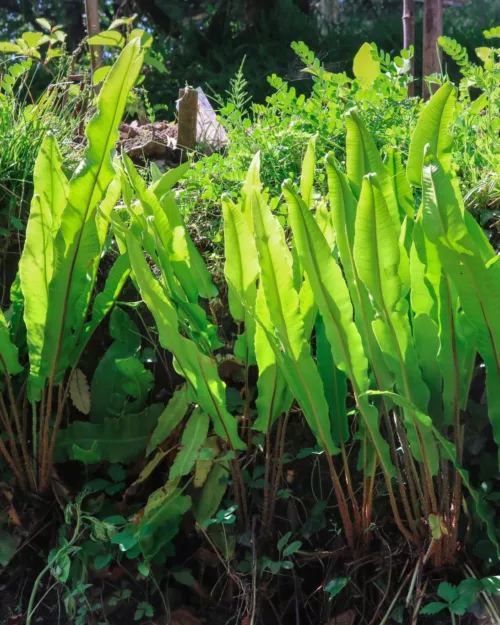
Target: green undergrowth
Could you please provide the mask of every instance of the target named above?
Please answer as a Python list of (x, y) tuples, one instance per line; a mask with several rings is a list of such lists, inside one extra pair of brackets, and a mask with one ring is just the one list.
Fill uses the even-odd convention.
[[(475, 187), (467, 188), (470, 168), (481, 178), (494, 169), (495, 151), (484, 148), (494, 140), (498, 49), (479, 52), (483, 67), (473, 68), (453, 42), (441, 44), (465, 70), (459, 89), (443, 76), (431, 77), (436, 91), (428, 103), (407, 97), (411, 52), (392, 59), (369, 43), (362, 46), (353, 63), (354, 78), (326, 71), (304, 44), (293, 44), (315, 81), (312, 96), (303, 99), (274, 76), (275, 96), (247, 117), (244, 75), (238, 74), (222, 113), (230, 136), (226, 152), (162, 172), (154, 165), (144, 170), (115, 149), (123, 116), (132, 104), (150, 48), (144, 33), (107, 31), (121, 53), (104, 73), (85, 118), (80, 154), (68, 156), (58, 133), (45, 133), (33, 164), (33, 189), (21, 255), (12, 262), (9, 304), (0, 312), (0, 498), (0, 598), (11, 616), (32, 623), (53, 622), (56, 607), (63, 623), (204, 619), (223, 624), (236, 614), (243, 623), (366, 621), (370, 623), (470, 623), (478, 615), (499, 622), (500, 535), (498, 530), (500, 411), (500, 267), (496, 250), (468, 205), (483, 215)], [(457, 142), (465, 143), (464, 120), (475, 124), (482, 161), (467, 161)]]

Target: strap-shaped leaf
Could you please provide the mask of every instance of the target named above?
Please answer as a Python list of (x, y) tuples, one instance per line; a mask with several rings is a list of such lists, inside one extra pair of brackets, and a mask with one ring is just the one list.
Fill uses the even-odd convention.
[(183, 227), (174, 235), (174, 227), (153, 191), (147, 188), (146, 184), (127, 155), (122, 155), (126, 170), (133, 188), (136, 193), (145, 215), (151, 223), (151, 228), (163, 244), (168, 255), (169, 261), (189, 302), (196, 302), (199, 294), (190, 262), (185, 229)]
[(443, 382), (443, 373), (438, 357), (441, 345), (440, 340), (440, 304), (446, 304), (440, 301), (441, 279), (441, 264), (435, 247), (424, 235), (420, 217), (415, 224), (413, 232), (413, 242), (410, 252), (411, 298), (411, 308), (413, 315), (412, 323), (415, 347), (418, 357), (423, 379), (430, 391), (429, 413), (433, 415), (434, 424), (441, 424), (443, 417), (442, 388)]
[(324, 385), (326, 398), (330, 409), (331, 431), (333, 440), (336, 445), (347, 442), (349, 438), (349, 428), (346, 405), (347, 397), (347, 379), (345, 373), (338, 369), (333, 361), (331, 349), (327, 337), (324, 322), (319, 314), (315, 322), (316, 335), (316, 356), (318, 365), (318, 369)]
[(172, 353), (175, 359), (175, 367), (179, 374), (186, 378), (194, 400), (209, 414), (213, 421), (216, 433), (221, 437), (229, 440), (235, 449), (245, 448), (245, 444), (238, 437), (236, 420), (227, 412), (225, 401), (225, 386), (219, 376), (216, 364), (210, 357), (201, 353), (194, 342), (182, 336), (179, 331), (177, 313), (162, 287), (152, 274), (144, 257), (139, 244), (130, 233), (127, 237), (127, 245), (133, 271), (143, 299), (151, 312), (158, 327), (160, 342), (163, 347)]
[(372, 173), (376, 174), (379, 182), (379, 187), (385, 199), (395, 230), (399, 237), (400, 229), (400, 221), (398, 205), (391, 179), (383, 162), (376, 144), (361, 118), (354, 108), (346, 113), (346, 125), (347, 129), (346, 144), (346, 159), (347, 175), (356, 199), (360, 196), (363, 180), (365, 176)]
[(0, 356), (1, 354), (0, 367), (3, 373), (9, 375), (14, 375), (21, 372), (23, 369), (18, 360), (18, 348), (11, 342), (9, 330), (5, 317), (2, 311), (0, 309)]
[(436, 157), (429, 153), (426, 157), (423, 172), (424, 230), (429, 239), (437, 245), (440, 258), (445, 271), (450, 277), (459, 295), (461, 305), (477, 332), (477, 348), (485, 363), (487, 373), (488, 413), (493, 429), (495, 441), (500, 443), (500, 396), (497, 391), (500, 381), (500, 267), (497, 262), (489, 266), (487, 262), (496, 257), (495, 253), (476, 222), (467, 212), (464, 220), (453, 182)]
[(33, 178), (36, 191), (40, 197), (41, 202), (45, 202), (46, 206), (46, 210), (50, 211), (52, 219), (51, 228), (52, 235), (54, 235), (60, 227), (61, 217), (66, 204), (68, 193), (68, 181), (62, 169), (62, 157), (56, 139), (51, 133), (46, 133), (35, 163)]
[(174, 187), (174, 185), (182, 179), (189, 170), (191, 165), (191, 161), (187, 161), (175, 168), (171, 169), (164, 174), (162, 176), (159, 180), (152, 185), (151, 189), (159, 200)]
[(173, 479), (184, 476), (189, 474), (194, 465), (203, 444), (207, 436), (209, 424), (209, 416), (198, 406), (191, 415), (185, 427), (181, 440), (181, 448), (175, 459), (169, 474), (169, 479)]
[(365, 286), (359, 277), (354, 259), (354, 243), (357, 203), (352, 193), (345, 175), (339, 171), (332, 156), (328, 155), (326, 161), (330, 203), (333, 223), (335, 231), (336, 242), (355, 313), (355, 322), (366, 349), (366, 353), (372, 368), (378, 388), (388, 390), (393, 389), (394, 377), (387, 367), (380, 348), (373, 331), (372, 323), (375, 318), (375, 311)]
[[(244, 331), (238, 338), (235, 348), (235, 355), (242, 359), (247, 365), (255, 363), (255, 350), (254, 346), (255, 328), (255, 321), (241, 301), (247, 302), (247, 307), (253, 308), (255, 304), (257, 289), (256, 283), (259, 271), (257, 252), (254, 240), (242, 211), (227, 196), (223, 200), (225, 260), (224, 271), (229, 287), (228, 291), (230, 312), (235, 320), (244, 323)], [(233, 292), (233, 287), (238, 293)]]
[(261, 272), (260, 277), (271, 324), (274, 328), (279, 345), (283, 353), (283, 372), (289, 383), (290, 389), (301, 407), (305, 417), (319, 444), (330, 453), (338, 452), (331, 437), (327, 403), (325, 399), (323, 385), (304, 333), (304, 325), (299, 308), (299, 296), (293, 285), (291, 254), (286, 244), (283, 230), (258, 192), (254, 190), (252, 201), (252, 216)]
[(128, 254), (125, 252), (116, 259), (109, 272), (103, 289), (95, 298), (93, 302), (91, 319), (84, 326), (79, 341), (70, 357), (70, 364), (74, 365), (78, 361), (93, 333), (113, 307), (119, 296), (127, 279), (130, 275), (131, 269)]
[(176, 391), (168, 403), (158, 420), (158, 423), (154, 431), (148, 444), (146, 453), (148, 455), (159, 445), (163, 443), (179, 424), (187, 412), (189, 405), (189, 399), (186, 385), (183, 385), (180, 389)]
[[(126, 46), (105, 79), (97, 101), (97, 112), (87, 126), (88, 145), (82, 161), (70, 183), (68, 198), (60, 226), (55, 236), (54, 257), (54, 275), (49, 288), (49, 303), (47, 317), (52, 321), (46, 325), (42, 362), (44, 376), (56, 378), (57, 372), (62, 373), (66, 367), (68, 354), (63, 348), (64, 337), (68, 335), (74, 326), (75, 311), (79, 309), (77, 303), (81, 295), (81, 285), (87, 275), (76, 271), (76, 263), (82, 241), (86, 223), (93, 218), (94, 212), (114, 175), (111, 152), (118, 138), (118, 127), (121, 121), (129, 92), (134, 84), (142, 65), (143, 58), (139, 39), (135, 39)], [(94, 252), (89, 259), (96, 257)], [(84, 265), (79, 263), (79, 269)]]
[(409, 183), (418, 187), (422, 187), (422, 169), (424, 162), (424, 148), (428, 143), (430, 147), (430, 153), (435, 154), (440, 160), (445, 171), (449, 172), (451, 167), (452, 147), (453, 138), (450, 129), (454, 116), (455, 103), (456, 99), (454, 86), (449, 81), (438, 89), (425, 106), (419, 118), (411, 139), (407, 169), (407, 175)]
[[(369, 388), (368, 364), (359, 333), (353, 320), (353, 310), (348, 290), (340, 268), (332, 256), (327, 242), (307, 208), (294, 192), (290, 184), (285, 184), (284, 191), (289, 209), (290, 222), (299, 254), (312, 287), (319, 311), (322, 317), (335, 364), (351, 380), (356, 399)], [(361, 399), (358, 404), (364, 425), (386, 475), (392, 477), (394, 469), (390, 459), (389, 448), (379, 431), (377, 410), (365, 399)]]
[(312, 136), (309, 140), (302, 164), (300, 183), (301, 198), (309, 209), (312, 204), (312, 196), (314, 179), (315, 165), (315, 157), (316, 159), (315, 149), (316, 137)]
[[(396, 378), (396, 387), (401, 394), (423, 410), (427, 410), (429, 391), (423, 381), (413, 341), (408, 315), (408, 307), (400, 274), (401, 254), (406, 254), (397, 238), (385, 199), (378, 186), (376, 175), (371, 175), (364, 179), (357, 213), (354, 252), (355, 263), (360, 277), (369, 292), (378, 315), (373, 324), (373, 328), (387, 365)], [(432, 475), (438, 471), (439, 459), (432, 433), (419, 425), (411, 414), (405, 413), (405, 422), (412, 451), (417, 459), (426, 463)]]
[(260, 170), (260, 152), (257, 152), (254, 156), (249, 167), (242, 190), (243, 200), (242, 209), (250, 230), (253, 235), (252, 204), (252, 198), (254, 190), (261, 191)]
[(390, 179), (391, 179), (398, 206), (401, 222), (406, 217), (413, 221), (415, 210), (415, 204), (411, 189), (406, 177), (404, 168), (402, 164), (400, 151), (394, 148), (390, 148), (386, 149), (387, 157), (386, 165)]
[(288, 411), (293, 399), (288, 388), (287, 382), (276, 352), (276, 347), (268, 337), (273, 331), (264, 293), (262, 286), (260, 286), (257, 293), (255, 312), (256, 316), (259, 321), (256, 325), (255, 340), (255, 349), (259, 375), (257, 382), (257, 394), (256, 404), (258, 416), (253, 425), (254, 429), (264, 432), (269, 432), (272, 425), (282, 413)]
[(36, 194), (31, 201), (30, 215), (28, 221), (24, 248), (19, 264), (20, 283), (24, 299), (24, 319), (26, 327), (30, 369), (28, 393), (31, 401), (40, 397), (40, 393), (45, 383), (42, 355), (46, 338), (48, 323), (49, 297), (49, 285), (53, 275), (54, 267), (54, 256), (53, 241), (51, 233), (52, 223), (51, 207)]

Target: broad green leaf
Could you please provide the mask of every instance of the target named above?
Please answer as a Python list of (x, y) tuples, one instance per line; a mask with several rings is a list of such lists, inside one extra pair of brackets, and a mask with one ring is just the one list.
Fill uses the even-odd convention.
[(141, 547), (144, 554), (150, 558), (161, 551), (175, 536), (179, 530), (180, 523), (184, 515), (192, 506), (191, 498), (183, 494), (183, 490), (177, 487), (178, 480), (167, 482), (164, 486), (153, 493), (149, 498), (139, 525), (139, 535), (141, 539)]
[[(357, 214), (354, 253), (355, 262), (360, 277), (369, 292), (378, 315), (372, 325), (387, 365), (395, 377), (397, 390), (405, 397), (417, 405), (421, 411), (426, 411), (429, 399), (429, 391), (422, 379), (422, 375), (419, 367), (408, 316), (408, 305), (399, 271), (401, 263), (401, 254), (407, 254), (398, 241), (387, 205), (381, 192), (375, 174), (364, 178)], [(431, 432), (417, 423), (412, 415), (405, 412), (405, 422), (412, 451), (415, 457), (427, 465), (431, 474), (435, 475), (439, 467), (439, 459), (436, 446)]]
[(95, 298), (93, 302), (91, 319), (84, 326), (79, 341), (71, 355), (70, 361), (72, 365), (78, 361), (85, 347), (96, 329), (113, 307), (119, 296), (125, 283), (129, 276), (131, 270), (128, 256), (126, 253), (119, 256), (112, 266), (109, 272), (103, 289)]
[(46, 203), (45, 211), (49, 212), (52, 216), (51, 229), (52, 235), (55, 235), (60, 226), (62, 214), (65, 207), (68, 195), (69, 185), (62, 168), (62, 157), (56, 139), (51, 133), (45, 135), (35, 163), (34, 174), (34, 185), (37, 193), (40, 197), (40, 201)]
[(222, 499), (227, 489), (227, 481), (229, 474), (226, 466), (222, 463), (213, 466), (203, 487), (199, 501), (194, 511), (196, 520), (200, 525), (212, 517), (218, 509), (222, 501)]
[(338, 452), (331, 437), (328, 411), (322, 381), (310, 352), (309, 345), (304, 332), (304, 325), (299, 308), (299, 296), (293, 285), (291, 255), (286, 243), (283, 230), (258, 192), (254, 190), (252, 201), (252, 215), (261, 272), (260, 276), (271, 323), (275, 328), (277, 342), (273, 347), (282, 351), (283, 372), (289, 383), (290, 389), (302, 408), (305, 417), (319, 444), (330, 453)]
[(372, 52), (373, 47), (370, 43), (365, 42), (354, 57), (353, 66), (353, 72), (354, 76), (367, 86), (372, 85), (381, 73), (380, 62), (373, 58)]
[(316, 137), (314, 136), (309, 140), (304, 158), (302, 164), (300, 183), (300, 190), (302, 199), (308, 208), (311, 208), (315, 166), (315, 147)]
[(184, 476), (189, 474), (194, 465), (200, 450), (207, 436), (209, 424), (209, 417), (201, 408), (197, 407), (193, 412), (186, 425), (180, 443), (181, 447), (175, 459), (169, 474), (169, 479), (173, 479)]
[[(47, 317), (52, 321), (45, 326), (44, 350), (42, 354), (43, 374), (58, 382), (67, 365), (68, 353), (63, 347), (73, 327), (77, 333), (82, 329), (74, 327), (79, 314), (78, 302), (88, 280), (86, 272), (75, 272), (77, 258), (81, 257), (82, 241), (88, 246), (89, 260), (96, 258), (95, 241), (99, 246), (97, 237), (84, 237), (85, 225), (92, 222), (95, 211), (115, 173), (111, 158), (111, 152), (118, 138), (118, 127), (121, 121), (129, 93), (139, 73), (142, 63), (142, 56), (139, 40), (134, 40), (125, 47), (104, 81), (97, 100), (97, 111), (87, 126), (88, 147), (78, 168), (70, 183), (68, 197), (63, 219), (55, 237), (54, 254), (54, 266), (56, 270), (49, 286), (49, 301)], [(84, 263), (78, 262), (78, 268), (84, 267)]]
[(191, 161), (186, 161), (186, 162), (166, 172), (152, 185), (151, 189), (160, 201), (163, 196), (170, 191), (179, 180), (182, 179), (189, 170), (191, 165)]
[(404, 168), (402, 164), (400, 151), (394, 148), (389, 148), (386, 150), (387, 156), (386, 166), (393, 185), (394, 192), (397, 200), (401, 222), (406, 216), (413, 221), (415, 212), (415, 204), (411, 189), (406, 177)]
[(129, 393), (126, 387), (130, 382), (129, 377), (121, 371), (117, 364), (122, 359), (133, 359), (137, 361), (135, 366), (140, 370), (145, 368), (138, 358), (141, 344), (139, 330), (128, 314), (117, 306), (111, 314), (109, 327), (111, 336), (115, 339), (105, 352), (99, 362), (93, 376), (91, 386), (91, 422), (100, 424), (107, 417), (113, 417), (128, 413), (136, 412), (143, 407), (144, 402), (129, 402)]
[[(244, 334), (239, 337), (235, 347), (235, 355), (243, 360), (246, 365), (253, 364), (255, 360), (254, 338), (255, 334), (255, 323), (251, 315), (246, 312), (246, 307), (241, 303), (241, 299), (246, 302), (247, 307), (254, 307), (256, 298), (257, 290), (256, 282), (259, 271), (258, 259), (255, 244), (246, 220), (240, 209), (228, 198), (223, 198), (225, 261), (224, 272), (229, 285), (228, 290), (230, 312), (236, 322), (244, 322)], [(234, 293), (233, 288), (238, 292)]]
[(217, 290), (212, 281), (212, 277), (206, 266), (204, 261), (193, 242), (183, 221), (178, 207), (173, 194), (170, 193), (162, 197), (162, 205), (168, 217), (170, 223), (173, 229), (174, 243), (175, 250), (175, 242), (178, 237), (185, 239), (186, 243), (189, 260), (189, 265), (196, 283), (198, 291), (201, 297), (210, 298), (217, 296)]
[[(326, 335), (331, 348), (332, 358), (336, 365), (351, 381), (356, 399), (369, 388), (368, 364), (359, 333), (353, 320), (353, 310), (347, 287), (340, 268), (331, 254), (329, 247), (317, 224), (303, 203), (295, 194), (290, 184), (285, 184), (284, 189), (285, 196), (288, 203), (290, 222), (299, 254), (311, 284), (325, 327)], [(361, 399), (358, 405), (364, 425), (386, 476), (391, 477), (394, 472), (389, 453), (389, 448), (379, 432), (378, 416), (377, 411), (368, 401)]]
[(205, 298), (214, 297), (217, 293), (205, 264), (195, 247), (183, 222), (178, 208), (174, 198), (170, 193), (162, 196), (161, 204), (155, 193), (152, 189), (148, 189), (129, 158), (123, 154), (123, 159), (130, 179), (141, 203), (146, 217), (153, 218), (152, 225), (157, 235), (164, 245), (175, 273), (179, 280), (190, 302), (196, 302), (198, 294)]
[(487, 262), (496, 255), (475, 220), (467, 213), (463, 216), (453, 183), (436, 157), (428, 153), (425, 161), (423, 173), (423, 200), (424, 212), (423, 223), (425, 232), (429, 239), (436, 244), (445, 273), (449, 276), (458, 293), (461, 305), (477, 334), (477, 348), (485, 363), (487, 375), (486, 386), (488, 397), (488, 413), (493, 429), (495, 441), (500, 442), (500, 397), (496, 390), (500, 383), (500, 267), (497, 262), (488, 267)]
[(216, 433), (230, 442), (235, 449), (245, 448), (245, 444), (238, 437), (236, 420), (228, 413), (225, 404), (225, 386), (219, 376), (216, 364), (210, 357), (201, 353), (195, 343), (179, 334), (177, 313), (159, 283), (153, 276), (143, 255), (142, 249), (130, 233), (127, 238), (127, 245), (133, 270), (143, 299), (154, 317), (159, 332), (160, 344), (174, 355), (174, 365), (179, 374), (186, 378), (195, 401), (209, 414), (213, 421)]
[(281, 368), (269, 337), (273, 330), (262, 285), (260, 286), (257, 293), (255, 313), (260, 322), (256, 324), (255, 339), (255, 346), (256, 358), (259, 374), (257, 382), (257, 395), (256, 404), (258, 416), (253, 425), (254, 429), (264, 432), (269, 432), (272, 425), (281, 414), (287, 411), (292, 401), (285, 376)]
[(122, 47), (125, 41), (124, 37), (116, 30), (107, 30), (109, 31), (104, 31), (87, 39), (87, 43), (92, 46), (97, 46), (104, 45), (116, 47)]
[(51, 31), (52, 27), (49, 21), (45, 18), (36, 18), (35, 21), (45, 30), (49, 32)]
[(24, 320), (27, 331), (27, 339), (30, 364), (30, 372), (28, 393), (31, 401), (38, 399), (45, 383), (45, 377), (43, 373), (43, 353), (48, 329), (54, 325), (49, 319), (49, 286), (54, 272), (54, 258), (53, 241), (51, 233), (52, 223), (51, 205), (41, 199), (40, 195), (34, 195), (31, 204), (30, 214), (27, 227), (25, 243), (19, 265), (20, 284), (24, 299)]
[(260, 173), (260, 152), (257, 152), (254, 156), (249, 167), (242, 190), (243, 200), (242, 209), (251, 232), (253, 235), (252, 204), (252, 199), (254, 191), (260, 192), (261, 188)]
[(394, 191), (393, 184), (374, 141), (361, 118), (355, 109), (351, 109), (346, 114), (346, 125), (347, 129), (346, 144), (346, 157), (347, 175), (355, 197), (359, 198), (363, 182), (365, 176), (372, 173), (377, 175), (380, 189), (387, 204), (388, 210), (398, 237), (400, 232), (400, 221), (398, 203)]
[(326, 167), (328, 179), (330, 204), (337, 245), (345, 277), (349, 290), (355, 313), (355, 322), (365, 347), (366, 353), (372, 368), (378, 389), (392, 390), (393, 384), (393, 376), (389, 371), (383, 357), (380, 347), (373, 331), (372, 323), (375, 318), (375, 311), (365, 287), (358, 274), (354, 258), (354, 243), (357, 203), (350, 189), (345, 175), (340, 172), (336, 166), (333, 158), (330, 154), (326, 160)]
[[(415, 224), (413, 232), (413, 242), (410, 253), (411, 297), (410, 301), (413, 318), (412, 323), (415, 347), (423, 379), (430, 391), (429, 413), (433, 415), (434, 423), (438, 424), (442, 423), (443, 415), (442, 389), (443, 385), (443, 372), (441, 368), (442, 363), (438, 358), (441, 348), (440, 334), (441, 308), (442, 304), (451, 306), (451, 302), (442, 302), (440, 298), (441, 292), (441, 265), (436, 248), (424, 235), (420, 217)], [(448, 309), (444, 314), (450, 314)]]
[(47, 38), (42, 34), (44, 33), (38, 32), (27, 31), (22, 34), (22, 40), (26, 43), (29, 48), (35, 48), (39, 46), (43, 41), (47, 41)]
[(92, 76), (92, 84), (95, 86), (102, 82), (105, 78), (109, 72), (111, 68), (111, 66), (101, 66), (95, 70)]
[(0, 363), (3, 373), (14, 375), (21, 372), (23, 369), (19, 362), (18, 355), (18, 348), (11, 342), (9, 330), (5, 317), (2, 311), (0, 309)]
[(9, 42), (0, 42), (0, 53), (22, 53), (22, 48), (17, 44)]
[(154, 383), (152, 372), (145, 368), (142, 362), (138, 358), (130, 357), (115, 360), (118, 371), (123, 375), (123, 390), (130, 396), (135, 398), (139, 407), (146, 403), (148, 395), (152, 388)]
[(345, 373), (336, 367), (332, 357), (331, 349), (327, 337), (324, 323), (320, 315), (318, 315), (315, 326), (316, 330), (316, 354), (318, 370), (322, 379), (325, 390), (325, 395), (329, 406), (332, 437), (335, 444), (345, 443), (349, 438), (349, 429), (346, 404), (347, 398), (347, 386)]
[(214, 464), (214, 460), (220, 451), (217, 438), (216, 436), (209, 436), (204, 443), (195, 465), (195, 473), (193, 482), (194, 488), (200, 488), (204, 485), (211, 470)]
[(146, 453), (148, 455), (157, 447), (163, 443), (179, 424), (186, 413), (189, 405), (189, 400), (187, 390), (187, 386), (183, 385), (180, 389), (176, 391), (168, 403), (158, 420), (158, 423), (152, 435), (147, 447)]
[(424, 162), (424, 148), (428, 143), (430, 147), (430, 153), (435, 154), (442, 163), (445, 172), (449, 172), (451, 167), (452, 147), (453, 137), (449, 128), (454, 120), (455, 100), (455, 89), (451, 82), (447, 82), (438, 89), (425, 106), (420, 116), (412, 136), (407, 167), (407, 175), (409, 183), (418, 187), (422, 187), (422, 169)]
[(96, 442), (101, 452), (101, 458), (111, 463), (122, 462), (130, 462), (143, 453), (146, 448), (147, 442), (163, 408), (162, 404), (155, 404), (142, 414), (132, 414), (117, 418), (106, 419), (102, 424), (94, 424), (87, 422), (75, 421), (66, 428), (59, 431), (55, 448), (55, 456), (56, 462), (63, 462), (73, 458), (73, 445), (77, 445), (81, 450), (90, 450)]

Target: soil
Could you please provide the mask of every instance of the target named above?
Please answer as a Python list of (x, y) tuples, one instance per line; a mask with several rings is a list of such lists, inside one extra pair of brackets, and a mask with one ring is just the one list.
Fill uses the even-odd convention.
[(176, 148), (178, 129), (177, 125), (165, 121), (161, 121), (139, 125), (136, 119), (130, 124), (122, 123), (120, 126), (120, 146), (132, 160), (139, 159), (144, 161), (151, 160), (164, 160), (168, 162), (178, 162), (179, 156)]

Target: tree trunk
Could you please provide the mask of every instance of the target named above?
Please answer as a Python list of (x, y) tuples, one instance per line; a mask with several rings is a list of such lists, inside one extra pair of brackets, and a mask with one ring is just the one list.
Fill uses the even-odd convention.
[[(403, 27), (403, 45), (404, 49), (408, 49), (415, 44), (415, 7), (414, 0), (403, 0), (403, 13), (402, 17)], [(413, 98), (414, 94), (414, 84), (413, 82), (409, 84), (408, 95)], [(415, 74), (414, 67), (414, 56), (411, 60), (411, 75), (414, 79)]]
[(440, 57), (437, 45), (437, 40), (443, 33), (443, 0), (424, 0), (424, 14), (423, 55), (423, 97), (426, 99), (431, 95), (424, 79), (429, 75), (440, 71)]
[[(89, 37), (96, 35), (100, 32), (100, 25), (98, 0), (85, 0), (85, 7), (87, 26), (87, 30)], [(95, 71), (102, 63), (102, 46), (90, 46), (92, 71)]]

